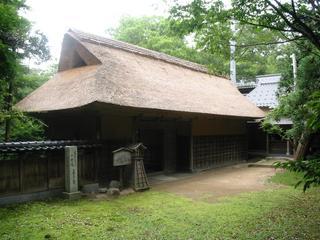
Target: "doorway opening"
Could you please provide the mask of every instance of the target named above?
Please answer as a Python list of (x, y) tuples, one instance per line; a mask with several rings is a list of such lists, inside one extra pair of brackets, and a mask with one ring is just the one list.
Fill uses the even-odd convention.
[(145, 150), (144, 163), (146, 172), (149, 173), (159, 172), (164, 170), (163, 151), (163, 135), (164, 135), (162, 130), (141, 129), (139, 132), (140, 134), (140, 140), (147, 148), (146, 152)]

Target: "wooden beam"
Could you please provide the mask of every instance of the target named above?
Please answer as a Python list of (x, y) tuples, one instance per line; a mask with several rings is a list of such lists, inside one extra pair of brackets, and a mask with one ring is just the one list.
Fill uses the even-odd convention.
[(194, 170), (194, 165), (193, 150), (193, 140), (192, 125), (192, 119), (190, 122), (190, 171), (193, 172)]
[(270, 144), (269, 135), (270, 134), (266, 133), (266, 154), (268, 155), (270, 152)]

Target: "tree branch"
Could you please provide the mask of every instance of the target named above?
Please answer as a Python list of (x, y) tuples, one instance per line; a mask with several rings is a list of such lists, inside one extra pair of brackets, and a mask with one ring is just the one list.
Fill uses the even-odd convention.
[(293, 11), (293, 12), (295, 16), (297, 12), (296, 11), (295, 7), (294, 0), (291, 0), (291, 4)]
[(295, 20), (300, 23), (300, 27), (299, 27), (288, 19), (278, 7), (274, 5), (271, 1), (267, 0), (266, 0), (267, 4), (273, 8), (276, 12), (286, 23), (289, 27), (300, 33), (310, 40), (319, 50), (320, 48), (320, 42), (318, 38), (309, 26), (302, 22), (299, 17), (293, 17), (289, 10), (289, 13), (288, 10), (288, 9), (283, 6), (279, 1), (275, 0), (274, 0), (279, 6), (281, 8), (284, 10), (292, 16), (294, 20)]
[(253, 44), (249, 44), (237, 45), (237, 47), (242, 48), (258, 46), (264, 46), (271, 45), (282, 44), (290, 42), (302, 40), (302, 37), (297, 37), (297, 38), (285, 40), (285, 41), (268, 42), (258, 43)]
[(280, 28), (272, 26), (262, 24), (258, 23), (248, 22), (250, 21), (239, 20), (241, 23), (250, 25), (260, 27), (267, 28), (273, 30), (284, 32), (295, 32), (295, 31), (288, 29)]

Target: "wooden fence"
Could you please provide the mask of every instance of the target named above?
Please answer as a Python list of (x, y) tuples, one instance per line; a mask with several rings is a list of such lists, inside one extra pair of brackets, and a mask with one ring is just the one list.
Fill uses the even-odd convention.
[[(2, 153), (0, 156), (0, 196), (13, 195), (36, 192), (46, 191), (56, 189), (64, 188), (64, 149), (56, 149), (58, 150), (34, 151), (11, 153)], [(78, 150), (78, 160), (79, 182), (80, 186), (84, 184), (97, 181), (98, 177), (98, 170), (99, 154), (96, 149), (82, 149)]]

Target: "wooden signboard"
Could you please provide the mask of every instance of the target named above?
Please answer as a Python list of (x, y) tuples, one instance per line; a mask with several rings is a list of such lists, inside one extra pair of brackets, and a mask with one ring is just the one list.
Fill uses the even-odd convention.
[(116, 152), (113, 152), (113, 166), (121, 166), (130, 165), (131, 163), (131, 152), (127, 150), (123, 149)]

